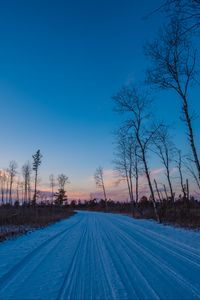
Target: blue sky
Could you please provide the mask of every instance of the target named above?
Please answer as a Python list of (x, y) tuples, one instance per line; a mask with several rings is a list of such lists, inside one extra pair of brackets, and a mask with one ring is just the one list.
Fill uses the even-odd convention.
[[(71, 179), (71, 191), (91, 192), (95, 189), (92, 177), (96, 166), (101, 165), (107, 170), (112, 169), (113, 149), (113, 130), (118, 126), (119, 118), (113, 111), (113, 104), (110, 97), (123, 85), (131, 81), (143, 80), (147, 63), (143, 53), (143, 46), (146, 41), (154, 37), (163, 19), (159, 13), (144, 22), (143, 17), (160, 5), (161, 1), (156, 0), (94, 1), (77, 1), (13, 0), (3, 0), (0, 4), (0, 38), (1, 42), (0, 53), (1, 150), (0, 161), (0, 167), (4, 168), (8, 166), (10, 160), (15, 159), (21, 167), (39, 147), (44, 156), (40, 172), (43, 186), (47, 185), (49, 174), (54, 173), (56, 175), (62, 172), (66, 173)], [(178, 118), (180, 107), (178, 100), (172, 93), (160, 93), (155, 100), (155, 110), (161, 119), (173, 124), (176, 129), (176, 142), (187, 151), (184, 135), (184, 126)], [(195, 92), (192, 105), (200, 102)], [(200, 126), (197, 120), (196, 129)]]

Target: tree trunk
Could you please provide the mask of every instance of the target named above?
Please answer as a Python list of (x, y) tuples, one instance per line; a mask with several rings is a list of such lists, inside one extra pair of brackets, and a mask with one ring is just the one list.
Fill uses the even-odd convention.
[(180, 179), (181, 183), (181, 187), (184, 199), (186, 199), (187, 196), (186, 193), (184, 184), (182, 170), (181, 171), (181, 167), (180, 163), (178, 167), (179, 171)]
[(167, 190), (165, 184), (162, 186), (164, 187), (164, 191), (166, 196), (166, 201), (168, 201), (168, 197)]
[(10, 183), (9, 194), (9, 203), (11, 206), (12, 202), (12, 186), (13, 182), (11, 177)]
[(136, 205), (138, 205), (139, 199), (139, 177), (137, 173), (136, 178), (136, 184), (135, 182), (136, 186)]
[(130, 181), (128, 174), (127, 167), (125, 170), (126, 178), (126, 180), (128, 188), (129, 196), (131, 205), (132, 207), (132, 198), (130, 184), (129, 179)]
[(170, 178), (170, 173), (168, 169), (167, 172), (167, 178), (170, 191), (171, 199), (174, 204), (174, 195), (172, 187), (171, 179)]
[(134, 199), (133, 192), (133, 188), (132, 175), (130, 170), (129, 172), (129, 177), (130, 187), (131, 201), (132, 212), (132, 216), (134, 216)]
[(160, 202), (161, 202), (161, 198), (160, 194), (156, 180), (154, 179), (155, 186), (158, 196)]
[(189, 182), (187, 178), (186, 180), (186, 184), (187, 194), (187, 200), (189, 203), (190, 195), (189, 186)]
[(200, 181), (200, 163), (196, 148), (195, 144), (193, 131), (191, 118), (190, 118), (188, 106), (187, 100), (186, 96), (183, 96), (183, 112), (184, 112), (187, 125), (188, 129), (188, 134), (191, 147), (194, 159), (195, 164), (197, 169), (199, 181)]
[(135, 172), (136, 188), (136, 205), (138, 205), (139, 197), (139, 181), (138, 166), (138, 161), (137, 152), (137, 148), (135, 151)]
[(105, 201), (105, 209), (107, 212), (107, 197), (104, 184), (103, 182), (103, 190)]
[(36, 168), (35, 179), (35, 186), (34, 191), (33, 204), (35, 205), (36, 204), (37, 196), (37, 179), (38, 173), (37, 175), (37, 170)]
[(145, 154), (144, 151), (142, 151), (143, 161), (145, 169), (145, 171), (149, 187), (153, 203), (154, 210), (156, 218), (158, 222), (161, 222), (160, 217), (158, 213), (157, 207), (155, 199), (155, 197), (151, 181), (149, 173), (148, 166), (146, 160)]

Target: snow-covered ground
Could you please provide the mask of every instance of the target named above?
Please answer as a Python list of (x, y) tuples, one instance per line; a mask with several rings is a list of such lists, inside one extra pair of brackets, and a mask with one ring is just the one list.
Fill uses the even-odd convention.
[(6, 241), (0, 245), (0, 299), (27, 300), (81, 299), (85, 300), (92, 299), (114, 299), (118, 300), (125, 299), (173, 299), (200, 299), (200, 233), (156, 224), (155, 222), (140, 220), (134, 220), (129, 217), (111, 214), (80, 212), (71, 218), (12, 240)]

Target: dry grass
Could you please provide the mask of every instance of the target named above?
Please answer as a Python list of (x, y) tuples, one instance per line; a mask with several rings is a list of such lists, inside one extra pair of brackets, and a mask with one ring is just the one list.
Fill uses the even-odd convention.
[(51, 223), (59, 221), (59, 220), (67, 218), (73, 215), (75, 213), (67, 207), (45, 206), (34, 206), (36, 207), (28, 206), (12, 206), (6, 205), (8, 206), (0, 206), (0, 241), (4, 240), (10, 237), (22, 234), (34, 229), (46, 226)]

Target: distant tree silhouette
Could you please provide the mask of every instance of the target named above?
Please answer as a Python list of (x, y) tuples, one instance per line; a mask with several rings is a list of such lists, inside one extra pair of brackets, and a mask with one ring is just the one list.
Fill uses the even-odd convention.
[(55, 179), (53, 174), (52, 173), (49, 177), (50, 182), (51, 192), (52, 203), (53, 203), (54, 197), (54, 188), (56, 184), (55, 183)]
[(38, 172), (39, 166), (40, 166), (42, 161), (42, 157), (43, 157), (40, 151), (41, 150), (37, 150), (35, 154), (32, 156), (33, 160), (33, 171), (35, 172), (34, 187), (33, 203), (35, 206), (37, 199), (37, 188), (38, 176)]
[(105, 204), (105, 208), (107, 211), (107, 198), (105, 186), (104, 179), (104, 171), (102, 167), (100, 165), (96, 170), (94, 176), (95, 181), (96, 185), (98, 188), (102, 188), (104, 196)]
[(60, 174), (59, 176), (58, 174), (58, 179), (57, 177), (59, 189), (65, 189), (65, 185), (69, 183), (69, 177), (64, 174)]
[(7, 176), (7, 172), (3, 170), (3, 172), (2, 170), (0, 174), (1, 188), (1, 201), (3, 205), (4, 203), (5, 198), (4, 198), (6, 190), (6, 183), (8, 179)]
[(60, 205), (67, 204), (68, 198), (66, 194), (66, 191), (63, 189), (59, 189), (57, 193), (55, 193), (55, 204)]
[(9, 165), (9, 169), (8, 167), (7, 171), (9, 175), (9, 203), (12, 204), (12, 190), (14, 179), (17, 173), (17, 163), (15, 161), (11, 161)]
[(115, 168), (121, 179), (126, 181), (128, 189), (130, 199), (132, 206), (132, 213), (134, 213), (134, 184), (133, 180), (135, 180), (135, 201), (137, 205), (139, 198), (139, 174), (141, 170), (140, 165), (139, 157), (138, 156), (138, 152), (139, 148), (136, 140), (133, 136), (132, 134), (127, 134), (127, 132), (123, 130), (118, 130), (117, 135), (116, 148), (114, 153), (115, 157), (114, 161), (113, 161)]
[(57, 193), (55, 195), (55, 203), (59, 205), (67, 204), (68, 198), (66, 194), (65, 187), (65, 185), (69, 183), (69, 177), (64, 174), (59, 174), (57, 180), (58, 180), (58, 184), (59, 188)]
[(22, 174), (24, 181), (24, 201), (27, 202), (29, 200), (30, 201), (29, 193), (31, 177), (31, 170), (32, 170), (30, 162), (25, 163), (22, 167)]

